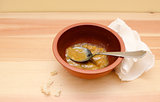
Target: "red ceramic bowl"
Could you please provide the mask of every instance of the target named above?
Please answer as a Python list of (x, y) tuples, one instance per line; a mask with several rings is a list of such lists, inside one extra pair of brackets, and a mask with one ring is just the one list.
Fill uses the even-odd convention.
[(92, 23), (78, 23), (69, 26), (60, 31), (56, 36), (53, 43), (53, 52), (56, 58), (60, 64), (72, 74), (78, 77), (88, 79), (92, 79), (104, 76), (105, 75), (112, 71), (115, 67), (119, 65), (123, 59), (124, 58), (118, 57), (108, 56), (109, 61), (109, 65), (106, 67), (101, 69), (95, 70), (86, 70), (78, 68), (75, 67), (70, 65), (66, 62), (65, 55), (66, 48), (68, 48), (68, 47), (78, 43), (89, 43), (104, 47), (107, 51), (119, 51), (123, 52), (125, 51), (125, 47), (123, 41), (119, 35), (111, 29), (106, 26), (100, 24)]

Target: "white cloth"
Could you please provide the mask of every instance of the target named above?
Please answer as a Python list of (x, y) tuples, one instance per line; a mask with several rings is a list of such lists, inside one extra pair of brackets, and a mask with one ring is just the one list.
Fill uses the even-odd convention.
[(118, 18), (114, 21), (108, 26), (110, 28), (119, 34), (123, 40), (125, 45), (126, 51), (132, 51), (141, 50), (145, 50), (147, 51), (146, 55), (142, 58), (138, 59), (130, 58), (124, 58), (124, 59), (120, 65), (116, 68), (115, 69), (116, 74), (117, 74), (122, 81), (129, 81), (133, 80), (137, 78), (141, 75), (146, 71), (147, 71), (152, 68), (155, 62), (155, 58), (154, 56), (147, 45), (143, 42), (141, 41), (140, 37), (137, 32), (133, 30), (122, 20)]

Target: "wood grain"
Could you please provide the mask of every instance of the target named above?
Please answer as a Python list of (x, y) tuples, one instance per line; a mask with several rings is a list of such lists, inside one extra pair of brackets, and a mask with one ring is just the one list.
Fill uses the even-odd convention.
[[(36, 102), (34, 101), (42, 102), (59, 101), (57, 102), (68, 101), (66, 102), (75, 101), (79, 102), (84, 101), (90, 101), (94, 102), (99, 101), (104, 102), (108, 101), (117, 102), (143, 102), (160, 102), (160, 86), (159, 88), (160, 80), (160, 39), (160, 18), (159, 20), (160, 14), (153, 14), (152, 16), (149, 14), (134, 14), (134, 17), (131, 17), (129, 13), (113, 13), (113, 15), (110, 13), (60, 13), (14, 13), (1, 13), (0, 16), (0, 82), (0, 102)], [(83, 22), (93, 22), (102, 24), (107, 25), (117, 17), (122, 17), (130, 27), (134, 29), (139, 32), (141, 38), (150, 48), (156, 57), (155, 65), (152, 69), (145, 73), (139, 78), (133, 81), (129, 82), (121, 82), (115, 73), (113, 72), (106, 76), (102, 78), (93, 80), (86, 80), (77, 78), (71, 75), (63, 69), (63, 68), (56, 60), (52, 52), (52, 43), (55, 36), (59, 31), (66, 26), (74, 23)], [(45, 97), (40, 91), (40, 86), (48, 79), (49, 73), (53, 70), (58, 70), (58, 74), (55, 80), (55, 86), (58, 87), (61, 83), (62, 95), (59, 97)], [(90, 18), (85, 18), (91, 16), (89, 15), (95, 16)]]

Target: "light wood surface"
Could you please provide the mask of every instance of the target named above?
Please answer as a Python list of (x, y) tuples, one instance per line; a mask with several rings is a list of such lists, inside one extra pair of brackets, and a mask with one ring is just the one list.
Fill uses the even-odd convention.
[[(84, 13), (83, 12), (79, 13), (74, 12), (70, 13), (62, 12), (60, 13), (56, 12), (54, 13), (1, 13), (0, 16), (0, 102), (56, 102), (63, 102), (61, 101), (69, 102), (73, 101), (74, 102), (90, 101), (95, 102), (104, 102), (108, 101), (117, 102), (160, 102), (160, 14), (158, 13), (153, 14), (143, 13), (142, 14), (138, 13), (96, 13), (92, 12)], [(74, 23), (83, 22), (93, 22), (103, 24), (107, 26), (112, 21), (118, 17), (125, 20), (128, 25), (140, 33), (141, 38), (150, 48), (155, 55), (156, 59), (154, 67), (139, 78), (133, 81), (129, 82), (122, 82), (114, 72), (111, 73), (105, 77), (93, 80), (87, 80), (74, 77), (64, 70), (62, 66), (57, 62), (52, 52), (52, 43), (56, 33), (60, 31), (64, 27)], [(58, 70), (58, 74), (55, 78), (54, 86), (61, 89), (62, 93), (60, 97), (49, 96), (49, 97), (44, 96), (40, 91), (40, 87), (49, 79), (50, 72), (54, 70)]]
[(48, 11), (46, 12), (57, 11), (98, 11), (103, 12), (101, 11), (118, 12), (160, 12), (160, 5), (159, 7), (160, 1), (158, 0), (130, 0), (132, 1), (128, 0), (0, 0), (0, 12), (37, 12)]

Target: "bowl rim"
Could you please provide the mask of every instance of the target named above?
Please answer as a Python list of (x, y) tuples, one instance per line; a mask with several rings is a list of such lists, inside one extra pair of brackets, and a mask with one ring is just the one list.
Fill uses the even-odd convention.
[(66, 31), (72, 28), (77, 26), (88, 25), (97, 26), (105, 29), (111, 32), (118, 40), (120, 44), (121, 50), (121, 52), (124, 52), (125, 50), (125, 46), (123, 41), (121, 37), (114, 31), (110, 28), (104, 25), (96, 23), (86, 22), (82, 22), (80, 23), (76, 23), (68, 26), (64, 28), (55, 36), (52, 46), (52, 48), (54, 55), (58, 62), (66, 68), (71, 70), (77, 72), (84, 74), (97, 74), (106, 72), (113, 69), (120, 64), (123, 59), (122, 57), (118, 57), (116, 61), (111, 64), (110, 65), (100, 69), (94, 70), (89, 70), (77, 68), (73, 66), (70, 65), (62, 59), (58, 52), (58, 48), (57, 46), (59, 39), (63, 34)]

